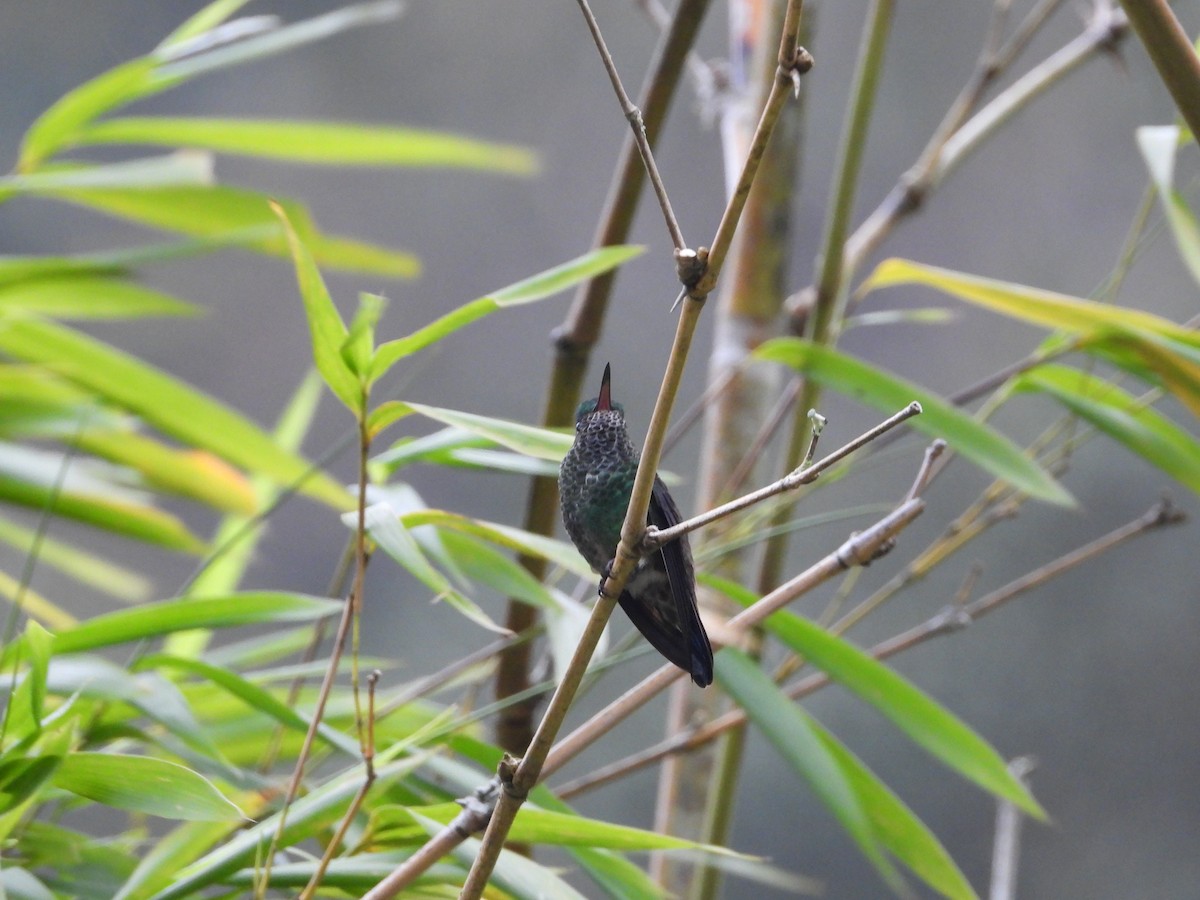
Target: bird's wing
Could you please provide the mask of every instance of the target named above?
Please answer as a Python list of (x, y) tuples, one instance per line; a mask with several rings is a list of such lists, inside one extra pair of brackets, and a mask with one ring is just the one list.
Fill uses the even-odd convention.
[[(675, 655), (683, 657), (687, 664), (675, 662), (690, 673), (695, 683), (702, 687), (712, 683), (713, 675), (713, 656), (711, 646), (698, 612), (690, 548), (686, 535), (661, 547), (658, 552), (669, 582), (672, 597), (674, 601), (679, 634), (675, 635), (675, 641), (682, 641), (686, 651)], [(674, 501), (663, 482), (656, 475), (648, 512), (648, 522), (661, 530), (679, 523), (682, 518)], [(670, 660), (672, 655), (664, 653)]]

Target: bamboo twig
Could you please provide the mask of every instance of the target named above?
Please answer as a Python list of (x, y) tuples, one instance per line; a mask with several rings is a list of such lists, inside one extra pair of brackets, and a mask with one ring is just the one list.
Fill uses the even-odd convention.
[(688, 519), (669, 528), (661, 529), (651, 526), (646, 528), (642, 545), (647, 553), (669, 542), (727, 516), (757, 504), (765, 500), (813, 482), (826, 470), (852, 453), (921, 412), (921, 405), (914, 401), (910, 405), (836, 450), (815, 464), (801, 466), (775, 482), (714, 509)]
[[(874, 658), (882, 660), (911, 649), (934, 638), (959, 631), (1022, 595), (1150, 530), (1181, 523), (1185, 516), (1165, 499), (1136, 519), (1081, 547), (1056, 559), (968, 604), (953, 602), (922, 623), (875, 645), (868, 651)], [(735, 709), (708, 723), (677, 734), (626, 758), (612, 763), (554, 789), (556, 795), (565, 800), (611, 782), (673, 754), (691, 751), (715, 739), (729, 729), (742, 726), (746, 721), (745, 713)], [(802, 699), (829, 685), (832, 681), (822, 673), (815, 673), (787, 688), (786, 693), (792, 699)]]

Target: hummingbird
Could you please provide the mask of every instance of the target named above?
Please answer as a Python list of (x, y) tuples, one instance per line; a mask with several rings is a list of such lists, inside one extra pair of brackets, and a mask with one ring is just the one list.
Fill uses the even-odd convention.
[[(602, 574), (601, 586), (611, 569), (640, 458), (627, 435), (623, 407), (611, 400), (610, 366), (606, 364), (598, 397), (580, 404), (576, 413), (576, 433), (573, 445), (562, 461), (559, 480), (561, 513), (567, 532), (577, 549), (596, 572)], [(648, 642), (669, 661), (690, 674), (697, 686), (706, 687), (713, 681), (713, 651), (697, 610), (693, 563), (687, 536), (683, 535), (641, 559), (619, 598), (620, 606)], [(646, 522), (662, 530), (681, 522), (681, 515), (665, 485), (655, 476)]]

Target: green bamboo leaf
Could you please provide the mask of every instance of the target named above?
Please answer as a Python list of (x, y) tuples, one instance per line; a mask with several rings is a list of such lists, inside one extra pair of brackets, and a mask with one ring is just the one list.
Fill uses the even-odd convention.
[(193, 40), (218, 27), (249, 2), (249, 0), (212, 0), (178, 27), (160, 43), (159, 48), (164, 49)]
[(547, 298), (600, 274), (610, 271), (626, 261), (644, 252), (644, 248), (631, 246), (610, 246), (596, 250), (498, 291), (472, 301), (408, 336), (384, 343), (377, 350), (375, 376), (380, 377), (399, 360), (441, 340), (461, 328), (500, 309), (524, 304)]
[(938, 289), (962, 300), (1036, 325), (1087, 336), (1094, 335), (1107, 329), (1148, 331), (1192, 344), (1200, 343), (1200, 335), (1166, 319), (1143, 311), (1123, 308), (1017, 284), (989, 279), (899, 259), (889, 259), (881, 263), (861, 287), (863, 292), (900, 284), (921, 284)]
[(69, 142), (81, 126), (107, 111), (133, 101), (153, 89), (158, 62), (149, 56), (124, 63), (77, 87), (58, 100), (35, 121), (24, 137), (17, 166), (19, 172), (32, 172), (48, 158)]
[(208, 728), (200, 724), (183, 694), (175, 684), (154, 672), (134, 674), (99, 657), (85, 654), (57, 655), (51, 662), (47, 677), (47, 690), (59, 696), (70, 697), (78, 696), (100, 700), (108, 704), (116, 702), (127, 704), (161, 725), (195, 751), (220, 765), (228, 767)]
[[(551, 897), (561, 900), (585, 900), (584, 896), (563, 880), (552, 870), (509, 850), (502, 850), (497, 861), (489, 882), (523, 900), (534, 900)], [(479, 852), (481, 841), (469, 838), (454, 847), (450, 854), (463, 866), (469, 869)], [(429, 818), (414, 814), (416, 820), (432, 838), (440, 829), (441, 824)]]
[[(269, 198), (265, 194), (215, 183), (208, 186), (180, 186), (131, 190), (74, 190), (57, 193), (55, 198), (99, 210), (115, 217), (151, 227), (179, 233), (214, 244), (221, 242), (237, 244), (249, 250), (281, 257), (289, 256), (286, 238), (268, 204)], [(410, 254), (319, 232), (302, 206), (292, 201), (278, 201), (287, 209), (289, 219), (304, 238), (317, 264), (326, 267), (399, 278), (411, 278), (419, 274), (420, 262)]]
[(318, 370), (333, 393), (356, 415), (362, 415), (365, 392), (359, 380), (347, 365), (341, 351), (349, 336), (348, 330), (331, 298), (318, 268), (282, 206), (272, 202), (271, 207), (284, 226), (310, 331), (313, 357)]
[(28, 674), (20, 687), (29, 689), (31, 717), (35, 723), (40, 722), (43, 714), (47, 675), (52, 649), (53, 635), (35, 621), (29, 621), (26, 626), (24, 637), (24, 644), (27, 656)]
[[(245, 703), (253, 710), (273, 719), (286, 727), (302, 733), (307, 733), (310, 721), (269, 692), (232, 671), (198, 660), (163, 654), (152, 654), (137, 659), (134, 671), (173, 669), (198, 676), (211, 682)], [(325, 723), (320, 723), (316, 733), (329, 745), (357, 759), (362, 754), (358, 743)]]
[(0, 197), (25, 194), (33, 194), (54, 196), (77, 191), (137, 191), (178, 187), (211, 186), (213, 182), (212, 155), (197, 151), (179, 151), (171, 154), (107, 164), (73, 164), (32, 173), (0, 177)]
[(37, 547), (39, 564), (50, 566), (80, 583), (125, 601), (143, 600), (150, 595), (151, 581), (136, 570), (114, 563), (109, 560), (47, 535), (39, 535), (35, 530), (24, 527), (0, 516), (0, 541), (18, 549), (23, 556)]
[(359, 294), (359, 304), (346, 336), (339, 350), (345, 364), (357, 378), (367, 380), (371, 378), (375, 340), (376, 327), (384, 311), (387, 301), (383, 296), (364, 292)]
[(295, 482), (300, 491), (337, 508), (348, 508), (349, 498), (342, 487), (302, 458), (281, 448), (255, 424), (235, 411), (156, 368), (81, 333), (56, 324), (31, 320), (8, 320), (0, 324), (0, 350), (17, 359), (37, 363), (127, 409), (183, 443), (210, 451), (231, 463), (289, 486)]
[(208, 237), (175, 241), (75, 255), (55, 256), (0, 256), (0, 285), (35, 278), (75, 276), (104, 276), (113, 277), (127, 275), (137, 267), (165, 261), (192, 257), (228, 248), (260, 243), (266, 239), (280, 236), (279, 224), (272, 219), (264, 224)]
[(145, 897), (171, 884), (175, 873), (227, 838), (230, 833), (229, 823), (224, 821), (210, 822), (193, 822), (181, 823), (140, 853), (140, 858), (136, 867), (113, 895), (112, 900), (132, 900)]
[(35, 757), (22, 757), (6, 758), (0, 762), (0, 813), (7, 814), (38, 793), (54, 774), (62, 761), (62, 755), (42, 754)]
[(401, 5), (393, 0), (345, 7), (326, 14), (281, 27), (249, 34), (242, 41), (204, 43), (205, 36), (195, 29), (222, 17), (220, 12), (214, 17), (203, 11), (183, 27), (179, 41), (168, 38), (163, 49), (153, 54), (123, 64), (74, 89), (50, 107), (29, 129), (22, 144), (18, 168), (21, 172), (30, 172), (55, 153), (71, 145), (85, 125), (104, 113), (176, 86), (197, 75), (287, 51), (355, 27), (388, 21), (400, 13)]
[(158, 55), (165, 61), (159, 74), (172, 86), (195, 76), (289, 51), (335, 35), (351, 28), (385, 23), (397, 17), (403, 10), (403, 4), (395, 0), (379, 0), (345, 6), (326, 14), (269, 29), (251, 31), (243, 40), (208, 43), (201, 38), (199, 49), (188, 43), (176, 44)]
[(846, 771), (821, 739), (811, 718), (759, 669), (756, 663), (742, 652), (727, 646), (716, 657), (716, 677), (723, 690), (730, 695), (783, 758), (803, 779), (844, 828), (886, 883), (898, 893), (905, 893), (903, 881), (887, 857), (867, 812)]
[[(172, 880), (153, 895), (152, 900), (171, 900), (175, 898), (196, 897), (204, 887), (219, 883), (244, 866), (251, 865), (264, 846), (270, 843), (279, 827), (279, 816), (275, 813), (240, 831), (224, 842), (216, 842), (212, 851), (174, 873)], [(346, 805), (362, 786), (361, 771), (351, 770), (315, 788), (297, 800), (289, 807), (281, 845), (285, 847), (301, 842), (344, 814)], [(395, 780), (409, 773), (423, 761), (421, 756), (415, 755), (396, 762), (385, 763), (377, 771), (375, 788), (382, 792)]]
[(9, 865), (0, 874), (0, 885), (8, 900), (55, 900), (55, 894), (29, 870), (16, 866)]
[(820, 382), (884, 412), (892, 413), (916, 399), (921, 404), (923, 413), (909, 421), (912, 427), (929, 435), (946, 439), (952, 448), (993, 475), (1007, 481), (1036, 498), (1061, 505), (1073, 505), (1071, 497), (1047, 472), (1026, 456), (1011, 441), (934, 394), (896, 376), (831, 349), (796, 339), (782, 338), (768, 341), (755, 352), (757, 357), (787, 364)]
[(193, 315), (199, 312), (198, 308), (161, 292), (149, 289), (122, 279), (84, 275), (57, 275), (0, 285), (0, 312), (15, 310), (50, 317), (75, 318), (135, 318), (139, 317)]
[(486, 542), (467, 534), (446, 529), (440, 533), (440, 539), (457, 566), (470, 578), (491, 588), (503, 596), (514, 597), (532, 605), (547, 609), (557, 608), (557, 604), (547, 588), (539, 580), (532, 577), (527, 570)]
[(1180, 144), (1180, 128), (1176, 126), (1144, 126), (1136, 129), (1135, 133), (1138, 145), (1156, 189), (1179, 254), (1195, 281), (1200, 282), (1200, 227), (1182, 195), (1174, 186), (1176, 152)]
[(241, 817), (241, 811), (201, 775), (181, 765), (157, 758), (119, 754), (76, 752), (63, 759), (54, 776), (55, 785), (62, 789), (111, 807), (172, 819), (199, 820), (229, 820)]
[(1053, 397), (1070, 410), (1193, 491), (1200, 492), (1200, 445), (1195, 438), (1156, 411), (1116, 386), (1079, 371), (1059, 366), (1042, 366), (1021, 375), (1016, 382), (1017, 389), (1043, 392)]
[[(557, 431), (460, 411), (400, 401), (390, 401), (386, 404), (387, 414), (393, 421), (414, 412), (482, 438), (521, 454), (559, 463), (572, 444), (573, 436)], [(395, 459), (403, 459), (406, 452), (402, 449), (393, 456), (388, 450), (372, 459), (373, 464), (387, 466)], [(385, 420), (382, 413), (371, 421), (373, 426)]]
[(129, 467), (142, 477), (144, 485), (165, 492), (199, 501), (219, 510), (250, 514), (256, 510), (254, 494), (245, 476), (212, 454), (202, 451), (177, 450), (149, 437), (129, 430), (115, 431), (87, 430), (75, 436), (74, 442), (77, 447), (103, 459)]
[[(389, 503), (381, 502), (368, 507), (365, 512), (365, 523), (368, 534), (383, 550), (410, 573), (434, 592), (436, 600), (443, 600), (470, 620), (483, 627), (501, 634), (508, 634), (507, 630), (495, 622), (475, 603), (452, 585), (448, 578), (431, 564), (409, 528)], [(357, 521), (355, 513), (345, 513), (342, 520), (353, 529)]]
[(70, 630), (56, 633), (53, 652), (58, 655), (96, 649), (195, 628), (223, 628), (280, 622), (310, 621), (339, 613), (342, 603), (324, 598), (285, 592), (245, 592), (216, 597), (175, 599), (95, 616)]
[[(379, 475), (378, 481), (386, 481), (388, 477), (406, 465), (423, 462), (445, 465), (451, 452), (463, 448), (495, 447), (494, 442), (457, 428), (448, 427), (423, 437), (404, 436), (383, 453), (371, 460), (370, 464)], [(378, 409), (372, 413), (371, 423), (379, 422), (379, 418), (373, 415)], [(405, 405), (404, 414), (409, 414), (413, 411)], [(389, 401), (385, 405), (399, 402)]]
[[(211, 544), (214, 550), (201, 569), (191, 580), (185, 591), (186, 596), (212, 596), (230, 593), (239, 587), (265, 530), (264, 523), (236, 513), (225, 517), (215, 531)], [(323, 383), (316, 371), (310, 370), (298, 386), (272, 434), (273, 439), (286, 451), (297, 452), (312, 423), (323, 389)], [(169, 652), (188, 658), (198, 657), (208, 646), (209, 633), (204, 631), (171, 634), (165, 645)], [(275, 501), (280, 491), (267, 479), (256, 477), (252, 484), (256, 509), (266, 509)], [(269, 646), (271, 641), (259, 637), (255, 643), (260, 646)]]
[(152, 117), (131, 117), (96, 121), (81, 131), (76, 139), (78, 144), (136, 144), (202, 148), (210, 151), (246, 155), (312, 164), (471, 169), (528, 176), (537, 170), (537, 159), (530, 151), (517, 146), (481, 141), (440, 131), (346, 123), (285, 120)]
[[(53, 636), (35, 620), (30, 619), (19, 642), (19, 650), (14, 651), (14, 685), (9, 685), (11, 691), (4, 713), (4, 732), (10, 745), (30, 742), (41, 733), (51, 646)], [(9, 811), (25, 797), (19, 797), (0, 804), (0, 813)], [(15, 683), (17, 666), (25, 669), (19, 683)], [(0, 794), (7, 789), (0, 786)]]
[(818, 723), (813, 720), (812, 725), (819, 739), (837, 763), (859, 797), (882, 845), (896, 858), (927, 884), (944, 896), (956, 900), (973, 900), (978, 896), (958, 866), (933, 834), (891, 790), (846, 747)]
[[(544, 809), (527, 802), (520, 808), (510, 831), (510, 840), (519, 843), (602, 848), (625, 851), (671, 850), (696, 850), (715, 855), (743, 856), (727, 848), (623, 825), (606, 822), (567, 812)], [(434, 805), (399, 808), (393, 812), (416, 820), (432, 820), (442, 825), (448, 824), (461, 810), (455, 802)]]
[[(110, 473), (89, 460), (67, 459), (63, 454), (0, 443), (0, 500), (38, 510), (52, 510), (54, 515), (85, 523), (107, 531), (169, 549), (193, 553), (201, 552), (205, 546), (178, 518), (148, 505), (143, 495), (113, 483), (109, 478)], [(0, 342), (4, 332), (0, 328)]]
[(433, 524), (445, 528), (451, 528), (479, 536), (493, 543), (527, 555), (538, 556), (575, 574), (588, 578), (592, 577), (591, 569), (574, 547), (569, 543), (533, 533), (520, 528), (468, 517), (442, 510), (427, 509), (419, 512), (405, 513), (400, 519), (411, 529), (427, 524)]
[[(70, 628), (76, 624), (76, 618), (49, 600), (32, 588), (5, 572), (0, 571), (0, 594), (15, 605), (19, 602), (22, 613), (53, 629)], [(13, 646), (20, 646), (22, 642), (15, 642)], [(5, 647), (5, 653), (10, 652)]]
[(766, 627), (791, 649), (878, 710), (921, 747), (959, 774), (1000, 798), (1009, 801), (1036, 818), (1045, 819), (1045, 813), (1023, 784), (1011, 774), (1003, 758), (985, 741), (959, 719), (908, 681), (857, 647), (793, 613), (781, 611), (766, 619)]
[(1105, 359), (1134, 376), (1163, 387), (1196, 416), (1200, 418), (1200, 349), (1159, 335), (1145, 332), (1121, 332), (1104, 335), (1086, 343), (1083, 347), (1087, 352)]

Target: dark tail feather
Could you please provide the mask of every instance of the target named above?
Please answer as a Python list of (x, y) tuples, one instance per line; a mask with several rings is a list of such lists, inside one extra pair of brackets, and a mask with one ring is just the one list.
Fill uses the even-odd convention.
[[(659, 553), (669, 581), (680, 632), (674, 636), (679, 647), (676, 654), (682, 661), (664, 652), (665, 656), (681, 668), (689, 672), (694, 682), (702, 688), (713, 682), (713, 654), (709, 640), (699, 615), (695, 591), (694, 574), (689, 544), (685, 535), (660, 548)], [(648, 522), (661, 529), (669, 528), (681, 521), (680, 513), (664, 484), (656, 476), (648, 513)]]

